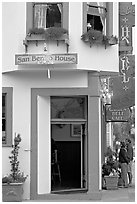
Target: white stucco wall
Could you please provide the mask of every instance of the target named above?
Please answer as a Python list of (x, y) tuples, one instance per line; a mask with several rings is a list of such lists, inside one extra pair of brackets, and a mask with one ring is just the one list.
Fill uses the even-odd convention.
[(15, 53), (22, 53), (24, 52), (23, 39), (25, 39), (26, 26), (25, 24), (26, 20), (25, 9), (25, 3), (23, 2), (2, 2), (2, 68), (4, 71), (7, 70), (13, 70), (16, 68), (15, 65), (15, 61), (14, 59)]
[[(47, 79), (47, 71), (45, 72), (12, 72), (3, 74), (2, 79), (2, 87), (13, 87), (13, 138), (15, 133), (20, 133), (22, 138), (20, 145), (19, 155), (20, 167), (21, 171), (25, 171), (25, 174), (29, 175), (24, 185), (24, 199), (28, 199), (30, 195), (30, 162), (31, 134), (31, 128), (30, 130), (31, 124), (30, 125), (31, 117), (31, 88), (44, 88), (51, 87), (55, 88), (60, 87), (87, 87), (87, 72), (77, 71), (68, 72), (64, 71), (53, 71), (51, 74), (51, 79)], [(9, 157), (12, 148), (6, 147), (2, 147), (2, 174), (4, 175), (10, 172), (10, 166), (8, 157)], [(41, 193), (44, 191), (48, 192), (49, 185), (45, 186), (40, 186), (41, 180), (43, 173), (43, 171), (39, 171), (39, 179), (38, 192)], [(40, 139), (39, 144), (39, 150), (42, 150), (44, 146)], [(45, 167), (44, 165), (42, 169), (47, 168), (47, 172), (49, 172), (48, 165)], [(43, 127), (41, 123), (41, 128), (39, 134), (41, 134)], [(42, 153), (43, 152), (39, 151), (39, 159)], [(41, 166), (42, 168), (42, 161), (38, 160)], [(41, 104), (45, 103), (44, 102), (41, 98)], [(48, 143), (45, 144), (49, 147), (51, 145)]]
[[(93, 46), (90, 48), (89, 44), (82, 42), (81, 38), (83, 27), (83, 9), (82, 11), (83, 6), (82, 2), (69, 2), (69, 36), (70, 40), (69, 53), (78, 53), (78, 64), (74, 66), (75, 68), (82, 69), (104, 71), (109, 71), (118, 72), (118, 45), (113, 46), (109, 46), (106, 50), (104, 46)], [(4, 71), (13, 70), (19, 69), (15, 64), (15, 54), (25, 54), (25, 48), (23, 44), (23, 40), (25, 39), (26, 31), (26, 2), (3, 2), (2, 24), (3, 22), (2, 29), (3, 38), (2, 40), (3, 44), (2, 45), (2, 58), (3, 62), (2, 67)], [(55, 41), (55, 44), (51, 43), (48, 47), (48, 52), (52, 54), (53, 53), (66, 53), (66, 47), (61, 42), (58, 47)], [(43, 45), (38, 43), (38, 47), (34, 44), (28, 48), (28, 53), (44, 53), (43, 49)], [(114, 6), (114, 11), (115, 16), (114, 21), (114, 34), (118, 36), (117, 6)], [(24, 65), (23, 69), (26, 68)], [(10, 17), (10, 22), (9, 20)]]

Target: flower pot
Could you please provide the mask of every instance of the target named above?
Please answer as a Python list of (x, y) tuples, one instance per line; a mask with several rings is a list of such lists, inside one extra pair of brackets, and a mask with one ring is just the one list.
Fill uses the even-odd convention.
[(11, 183), (9, 184), (2, 184), (2, 198), (3, 202), (21, 202), (23, 198), (23, 183)]
[(104, 176), (105, 181), (106, 185), (106, 188), (107, 190), (111, 190), (118, 189), (118, 176)]
[(118, 44), (117, 39), (115, 37), (111, 37), (108, 41), (109, 46), (110, 45), (114, 45)]

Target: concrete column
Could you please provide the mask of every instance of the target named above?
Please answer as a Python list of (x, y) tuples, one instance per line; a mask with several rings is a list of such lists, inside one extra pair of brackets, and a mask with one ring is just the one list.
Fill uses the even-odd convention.
[(98, 74), (94, 75), (90, 75), (89, 73), (89, 88), (91, 91), (88, 96), (88, 193), (89, 195), (95, 193), (96, 195), (96, 197), (100, 198), (101, 194), (100, 194), (99, 190), (101, 187), (101, 108), (100, 104), (99, 85), (99, 78)]
[(99, 116), (100, 112), (99, 107), (99, 97), (95, 97), (89, 96), (88, 103), (89, 112), (88, 115), (88, 189), (89, 191), (87, 192), (91, 193), (99, 190), (99, 173), (100, 175), (99, 168), (100, 168), (99, 163), (99, 151), (100, 153), (99, 146), (99, 142), (100, 144), (99, 137), (99, 131), (100, 127), (99, 122), (100, 118)]

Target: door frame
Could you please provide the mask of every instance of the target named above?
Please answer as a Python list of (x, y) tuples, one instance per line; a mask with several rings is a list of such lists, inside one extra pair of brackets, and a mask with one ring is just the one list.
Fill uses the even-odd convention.
[(37, 95), (46, 97), (55, 96), (78, 96), (76, 95), (88, 96), (88, 125), (87, 144), (88, 142), (87, 149), (87, 179), (88, 177), (87, 184), (88, 190), (86, 195), (90, 197), (95, 196), (99, 198), (100, 198), (100, 194), (101, 172), (101, 161), (100, 157), (101, 151), (101, 146), (99, 145), (101, 136), (100, 135), (100, 106), (99, 83), (99, 77), (98, 73), (92, 74), (94, 73), (89, 73), (88, 76), (88, 87), (82, 88), (81, 87), (77, 88), (31, 88), (31, 139), (30, 172), (30, 199), (34, 200), (43, 199), (51, 199), (49, 198), (53, 196), (52, 195), (42, 194), (39, 195), (37, 192), (37, 136)]
[(45, 97), (56, 96), (81, 96), (88, 96), (89, 92), (89, 89), (85, 88), (72, 88), (74, 89), (66, 88), (32, 88), (31, 91), (31, 151), (30, 170), (30, 197), (32, 200), (37, 199), (44, 199), (46, 195), (47, 194), (38, 194), (37, 191), (37, 187), (38, 183), (37, 179), (37, 158), (38, 154), (37, 143), (38, 142), (37, 135), (38, 131), (37, 124), (37, 96)]

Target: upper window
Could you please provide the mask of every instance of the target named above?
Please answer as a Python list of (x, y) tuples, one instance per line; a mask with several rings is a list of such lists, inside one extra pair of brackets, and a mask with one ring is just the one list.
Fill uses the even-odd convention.
[(113, 2), (84, 2), (83, 5), (83, 33), (84, 33), (91, 29), (91, 28), (95, 30), (101, 31), (104, 35), (108, 35), (109, 36), (113, 35)]
[(31, 2), (27, 2), (26, 5), (26, 17), (27, 21), (26, 26), (26, 31), (28, 35), (30, 29), (35, 28), (43, 28), (45, 29), (51, 27), (61, 27), (67, 30), (68, 30), (69, 21), (68, 23), (69, 17), (69, 2), (61, 2), (63, 3), (58, 2), (54, 3), (56, 2), (50, 3), (52, 2), (36, 2), (38, 3)]
[(98, 30), (104, 33), (105, 33), (106, 27), (106, 3), (104, 2), (87, 2), (87, 31), (91, 28), (95, 30)]
[(62, 25), (62, 18), (63, 8), (61, 3), (35, 3), (34, 6), (34, 18), (33, 20), (34, 28), (42, 28), (46, 29), (44, 28), (55, 27), (61, 27)]
[(2, 145), (5, 146), (11, 146), (12, 144), (12, 88), (6, 87), (8, 88), (3, 88), (2, 91)]

